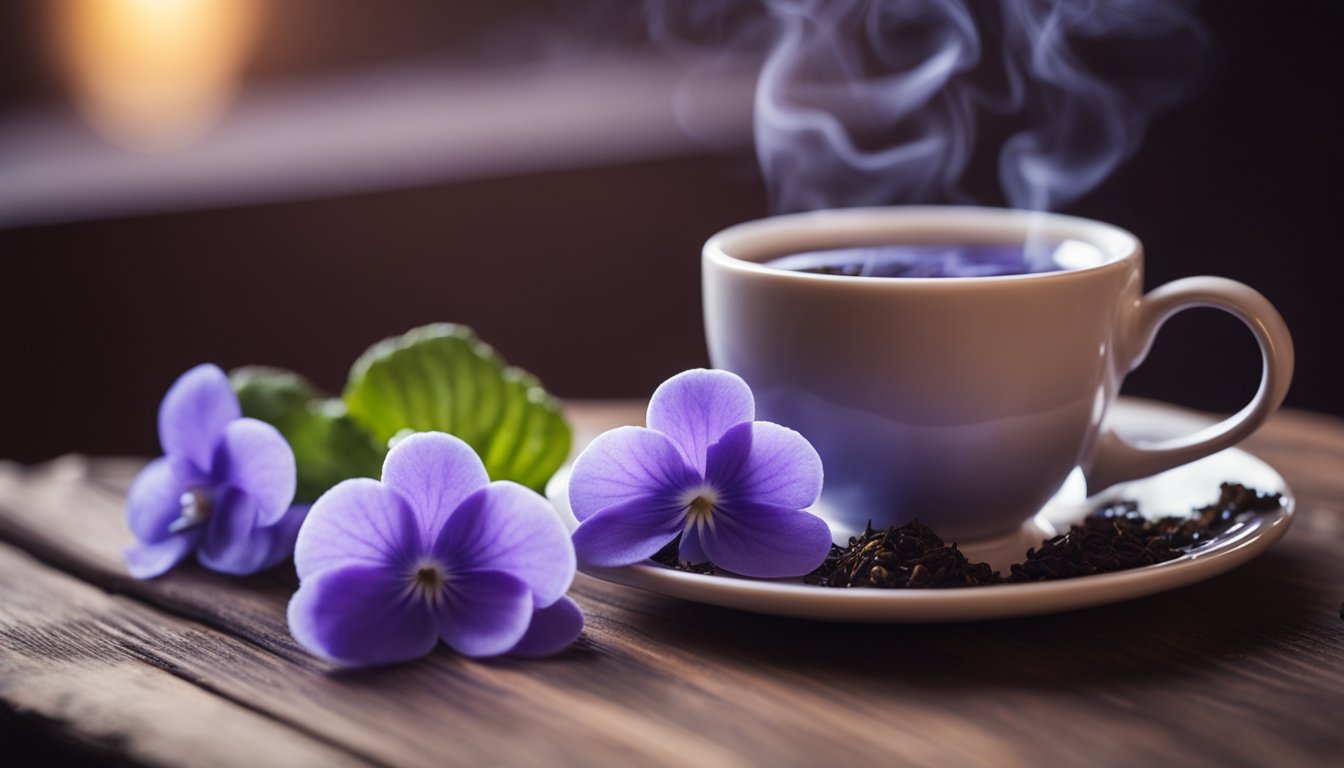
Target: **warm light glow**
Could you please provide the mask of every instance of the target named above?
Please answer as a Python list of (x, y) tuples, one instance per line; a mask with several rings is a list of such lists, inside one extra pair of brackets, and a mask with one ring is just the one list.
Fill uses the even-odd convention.
[(56, 39), (59, 53), (72, 81), (79, 106), (93, 126), (117, 144), (144, 151), (165, 151), (190, 143), (211, 127), (231, 100), (255, 30), (259, 9), (257, 0), (59, 0), (53, 4)]

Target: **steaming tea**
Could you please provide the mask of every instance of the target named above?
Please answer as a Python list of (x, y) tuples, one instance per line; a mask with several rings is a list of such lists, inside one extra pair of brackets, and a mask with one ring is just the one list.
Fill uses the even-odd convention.
[(768, 261), (766, 265), (779, 269), (820, 274), (849, 276), (919, 278), (999, 276), (1048, 272), (1084, 268), (1104, 263), (1104, 254), (1094, 246), (1080, 241), (1067, 240), (1062, 242), (1009, 245), (902, 244), (832, 249), (791, 254)]
[[(827, 471), (819, 509), (840, 530), (859, 531), (869, 519), (878, 530), (918, 519), (954, 541), (986, 540), (1017, 533), (1081, 466), (1089, 492), (1147, 476), (1228, 448), (1254, 430), (1280, 403), (1292, 376), (1292, 342), (1280, 315), (1252, 288), (1223, 278), (1190, 277), (1142, 294), (1142, 246), (1132, 234), (1102, 222), (1042, 212), (970, 207), (900, 206), (819, 211), (772, 217), (731, 227), (707, 241), (702, 256), (705, 327), (711, 362), (748, 380), (756, 395), (756, 418), (797, 430), (813, 444)], [(1167, 317), (1193, 307), (1217, 307), (1241, 319), (1255, 335), (1265, 368), (1253, 403), (1216, 426), (1185, 438), (1128, 444), (1106, 418), (1126, 374), (1136, 367)], [(824, 267), (842, 273), (836, 277), (792, 271)], [(844, 277), (844, 270), (861, 275), (904, 275), (908, 277)]]

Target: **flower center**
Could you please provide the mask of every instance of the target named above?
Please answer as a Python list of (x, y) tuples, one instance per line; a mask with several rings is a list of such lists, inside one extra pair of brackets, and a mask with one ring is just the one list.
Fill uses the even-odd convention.
[(426, 560), (418, 563), (410, 570), (407, 587), (409, 594), (431, 603), (437, 602), (442, 595), (444, 586), (448, 580), (448, 573), (438, 562)]
[(687, 512), (685, 526), (682, 533), (689, 533), (692, 529), (703, 530), (706, 526), (712, 531), (714, 527), (713, 513), (717, 499), (715, 490), (706, 486), (697, 489), (687, 494), (685, 503)]
[(206, 489), (196, 488), (183, 493), (179, 500), (181, 507), (180, 516), (169, 524), (168, 530), (174, 534), (203, 524), (208, 521), (213, 507), (213, 501)]

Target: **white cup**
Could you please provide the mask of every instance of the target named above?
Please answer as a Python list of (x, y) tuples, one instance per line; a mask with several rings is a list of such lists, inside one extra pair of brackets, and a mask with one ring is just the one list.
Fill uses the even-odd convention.
[[(898, 207), (823, 211), (746, 222), (714, 235), (704, 246), (702, 280), (707, 341), (713, 365), (740, 374), (756, 393), (758, 417), (797, 429), (813, 443), (824, 461), (823, 508), (841, 530), (902, 524), (917, 518), (950, 540), (967, 541), (1011, 533), (1034, 514), (1080, 465), (1093, 493), (1118, 482), (1144, 477), (1227, 448), (1251, 434), (1283, 402), (1295, 364), (1291, 337), (1280, 315), (1261, 294), (1242, 284), (1219, 277), (1190, 277), (1142, 293), (1142, 247), (1136, 236), (1108, 224), (1062, 215), (970, 207)], [(1158, 329), (1172, 314), (1191, 307), (1216, 307), (1239, 317), (1253, 333), (1262, 351), (1263, 373), (1258, 391), (1244, 409), (1198, 434), (1157, 444), (1128, 444), (1111, 431), (1107, 418), (1124, 376), (1142, 362)], [(1091, 245), (1093, 262), (1055, 271), (986, 277), (906, 278), (840, 276), (785, 270), (761, 264), (774, 258), (805, 251), (895, 244), (1018, 245), (1030, 241)]]

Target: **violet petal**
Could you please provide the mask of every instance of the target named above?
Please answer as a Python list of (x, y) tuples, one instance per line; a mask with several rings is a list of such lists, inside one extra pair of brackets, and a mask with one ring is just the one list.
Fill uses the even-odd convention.
[(584, 521), (573, 531), (572, 538), (578, 560), (590, 565), (602, 567), (617, 567), (640, 562), (652, 556), (674, 539), (685, 521), (685, 508), (667, 499), (645, 497), (606, 507)]
[(434, 607), (433, 613), (439, 634), (448, 645), (461, 654), (473, 657), (495, 656), (509, 651), (525, 636), (534, 608), (530, 591), (522, 580), (504, 572), (486, 570), (480, 571), (453, 572), (445, 590), (445, 600)]
[(822, 461), (816, 451), (802, 435), (790, 429), (768, 422), (755, 422), (734, 426), (709, 448), (709, 466), (706, 479), (711, 487), (715, 488), (720, 504), (762, 503), (787, 507), (796, 510), (808, 507), (815, 503), (821, 491), (823, 479)]
[(261, 529), (259, 533), (266, 541), (267, 554), (259, 569), (264, 570), (275, 566), (290, 557), (293, 553), (298, 533), (312, 505), (307, 504), (293, 504), (278, 523)]
[(189, 460), (204, 474), (210, 470), (214, 449), (227, 424), (241, 417), (241, 408), (224, 372), (210, 363), (194, 367), (185, 373), (172, 385), (161, 403), (158, 415), (158, 425), (160, 441), (165, 454), (184, 457)]
[(291, 633), (299, 643), (309, 650), (328, 659), (347, 666), (370, 666), (395, 663), (419, 658), (430, 652), (437, 643), (438, 634), (429, 606), (409, 591), (404, 578), (393, 569), (361, 566), (350, 566), (324, 571), (303, 580), (288, 606), (288, 621)]
[(129, 573), (136, 579), (150, 579), (161, 575), (169, 570), (190, 554), (200, 539), (200, 532), (190, 531), (151, 543), (138, 542), (127, 549), (124, 554)]
[(433, 547), (433, 553), (444, 561), (452, 572), (491, 570), (507, 572), (523, 581), (532, 593), (536, 607), (549, 606), (564, 594), (572, 581), (576, 570), (575, 556), (568, 532), (548, 501), (533, 491), (513, 482), (494, 482), (467, 497), (449, 517)]
[(561, 597), (558, 601), (547, 607), (536, 610), (533, 614), (525, 635), (508, 653), (515, 656), (535, 658), (555, 654), (565, 649), (580, 635), (584, 625), (584, 616), (578, 605), (568, 597)]
[(214, 484), (209, 473), (197, 468), (192, 461), (183, 456), (164, 456), (168, 460), (172, 470), (181, 487), (188, 489), (204, 488)]
[(647, 413), (647, 426), (670, 437), (682, 452), (689, 465), (703, 475), (707, 465), (707, 449), (731, 427), (755, 420), (754, 396), (746, 383), (734, 373), (721, 370), (694, 369), (677, 374), (660, 385), (651, 397)]
[(800, 576), (815, 570), (824, 561), (832, 542), (830, 530), (825, 521), (809, 513), (769, 504), (744, 504), (729, 508), (717, 507), (713, 518), (714, 526), (701, 531), (701, 542), (711, 562), (724, 569), (745, 576), (767, 578)]
[(204, 537), (197, 551), (198, 560), (206, 567), (212, 570), (237, 575), (251, 574), (261, 569), (270, 552), (270, 542), (263, 527), (257, 525), (258, 517), (256, 503), (249, 495), (238, 489), (227, 488), (215, 498), (208, 522), (205, 524)]
[(707, 562), (710, 558), (705, 552), (701, 543), (698, 529), (693, 528), (684, 532), (680, 541), (678, 551), (678, 557), (681, 561), (695, 564)]
[(691, 468), (670, 438), (653, 430), (636, 427), (621, 427), (604, 433), (591, 442), (575, 461), (569, 480), (569, 494), (572, 513), (582, 522), (604, 508), (654, 496), (671, 498), (701, 484), (702, 476)]
[(418, 523), (406, 500), (396, 491), (369, 477), (342, 481), (322, 495), (312, 506), (298, 534), (294, 550), (296, 573), (302, 581), (319, 572), (339, 567), (358, 566), (372, 567), (392, 565), (408, 565), (427, 550), (420, 537)]
[(441, 432), (427, 432), (409, 435), (395, 444), (386, 457), (382, 472), (382, 480), (388, 486), (400, 492), (408, 502), (417, 519), (424, 543), (434, 542), (445, 521), (466, 497), (489, 483), (489, 477), (481, 460), (472, 448), (459, 438)]
[(294, 454), (287, 442), (273, 426), (252, 418), (241, 418), (226, 425), (215, 452), (211, 475), (217, 482), (226, 483), (245, 492), (255, 504), (258, 525), (267, 526), (278, 522), (285, 514), (293, 500), (296, 484), (296, 467)]
[(142, 542), (153, 543), (164, 541), (171, 536), (167, 526), (180, 517), (182, 509), (181, 498), (185, 489), (173, 470), (171, 461), (164, 456), (150, 462), (136, 476), (128, 493), (126, 505), (127, 521), (136, 538)]

